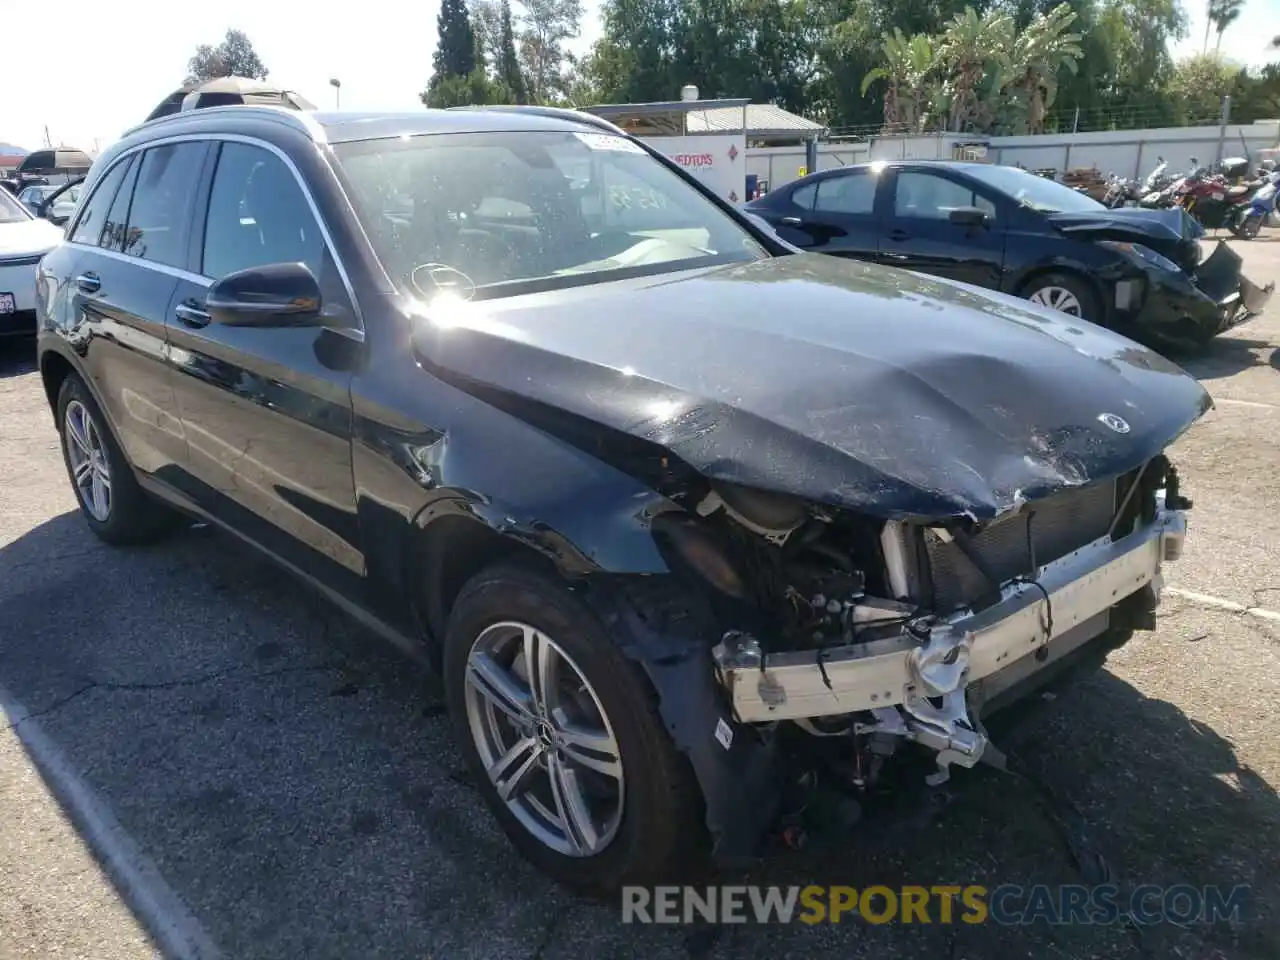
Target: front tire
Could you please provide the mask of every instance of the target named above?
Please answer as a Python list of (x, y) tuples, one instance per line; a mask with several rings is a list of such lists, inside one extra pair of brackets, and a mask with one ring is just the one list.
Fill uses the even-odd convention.
[(1095, 293), (1084, 280), (1072, 274), (1061, 272), (1054, 272), (1033, 278), (1023, 289), (1021, 295), (1032, 302), (1090, 322), (1098, 322), (1100, 314)]
[(579, 892), (604, 896), (624, 885), (654, 883), (686, 874), (703, 845), (700, 795), (687, 760), (676, 749), (657, 712), (655, 692), (638, 666), (626, 658), (587, 606), (552, 577), (509, 565), (483, 571), (464, 586), (451, 613), (444, 645), (444, 684), (455, 734), (484, 799), (512, 843), (528, 861), (560, 883)]
[(1248, 214), (1240, 221), (1232, 226), (1232, 232), (1239, 238), (1245, 240), (1255, 240), (1259, 233), (1263, 220), (1262, 214)]
[(150, 542), (160, 537), (174, 525), (177, 515), (149, 497), (140, 487), (127, 460), (108, 427), (104, 415), (82, 380), (72, 373), (63, 382), (58, 395), (57, 419), (64, 461), (81, 513), (93, 533), (105, 542), (115, 545), (129, 545)]

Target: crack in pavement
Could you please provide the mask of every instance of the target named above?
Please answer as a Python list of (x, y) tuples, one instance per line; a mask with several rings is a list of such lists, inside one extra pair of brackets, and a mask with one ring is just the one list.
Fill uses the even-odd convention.
[(15, 719), (11, 718), (4, 729), (15, 730), (28, 721), (49, 715), (60, 710), (89, 692), (96, 690), (133, 692), (170, 690), (193, 687), (220, 680), (235, 677), (252, 680), (296, 673), (321, 672), (338, 669), (344, 665), (342, 661), (329, 661), (318, 664), (295, 665), (267, 670), (251, 671), (242, 665), (211, 672), (200, 676), (163, 681), (118, 682), (87, 679), (83, 685), (45, 708), (28, 712)]

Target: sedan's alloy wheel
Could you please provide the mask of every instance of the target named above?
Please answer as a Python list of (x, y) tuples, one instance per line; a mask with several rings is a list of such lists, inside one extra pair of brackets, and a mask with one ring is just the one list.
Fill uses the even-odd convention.
[(1032, 302), (1077, 317), (1083, 317), (1082, 305), (1076, 295), (1064, 287), (1051, 285), (1037, 289), (1027, 298)]
[(567, 856), (588, 858), (608, 848), (621, 825), (625, 798), (625, 781), (618, 743), (601, 701), (581, 670), (554, 640), (530, 625), (509, 620), (488, 626), (474, 641), (467, 659), (465, 693), (467, 721), (481, 761), (499, 797), (526, 830), (548, 848)]
[(107, 451), (98, 427), (86, 406), (77, 399), (66, 405), (63, 433), (74, 484), (84, 507), (95, 520), (106, 523), (111, 513), (111, 473)]

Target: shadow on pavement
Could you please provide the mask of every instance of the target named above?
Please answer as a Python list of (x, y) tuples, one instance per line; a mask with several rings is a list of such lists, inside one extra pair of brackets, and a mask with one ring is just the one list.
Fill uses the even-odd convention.
[(12, 337), (10, 338), (0, 338), (0, 378), (18, 376), (36, 370), (35, 337)]
[(1214, 338), (1201, 352), (1193, 354), (1170, 354), (1170, 358), (1200, 380), (1225, 379), (1250, 368), (1270, 365), (1280, 368), (1280, 352), (1271, 341), (1225, 336)]
[(0, 683), (28, 709), (230, 958), (473, 956), (486, 958), (683, 957), (1141, 957), (1280, 957), (1274, 904), (1280, 900), (1280, 801), (1264, 781), (1239, 765), (1230, 742), (1104, 671), (1074, 686), (1021, 728), (1013, 755), (1024, 774), (961, 770), (942, 791), (912, 790), (839, 843), (811, 847), (720, 882), (873, 885), (1096, 883), (1109, 875), (1126, 890), (1135, 884), (1254, 885), (1253, 900), (1269, 913), (1234, 927), (1111, 926), (869, 925), (683, 928), (622, 926), (618, 905), (577, 901), (518, 860), (467, 782), (432, 680), (250, 550), (207, 528), (194, 527), (151, 549), (113, 551), (94, 540), (75, 513), (45, 522), (0, 552)]

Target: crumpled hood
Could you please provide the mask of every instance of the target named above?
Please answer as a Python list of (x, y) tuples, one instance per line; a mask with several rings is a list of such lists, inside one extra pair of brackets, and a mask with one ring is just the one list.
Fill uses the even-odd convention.
[(1130, 208), (1102, 209), (1091, 211), (1047, 214), (1047, 219), (1060, 231), (1076, 239), (1089, 240), (1115, 240), (1142, 244), (1177, 262), (1189, 271), (1194, 269), (1200, 255), (1198, 241), (1205, 233), (1203, 226), (1179, 206), (1161, 209)]
[[(660, 445), (706, 477), (777, 491), (878, 516), (938, 519), (968, 515), (980, 520), (1059, 489), (1119, 475), (1158, 453), (1210, 407), (1210, 397), (1196, 381), (1166, 359), (1110, 331), (1006, 296), (904, 271), (807, 253), (742, 264), (490, 301), (436, 305), (415, 321), (414, 348), (427, 369), (516, 413), (546, 405)], [(1126, 433), (1105, 425), (1119, 417)]]
[(1049, 221), (1061, 231), (1074, 234), (1097, 231), (1113, 231), (1127, 233), (1134, 237), (1161, 240), (1197, 239), (1204, 234), (1203, 226), (1180, 207), (1157, 209), (1135, 208), (1100, 209), (1096, 211), (1078, 211), (1046, 214)]

